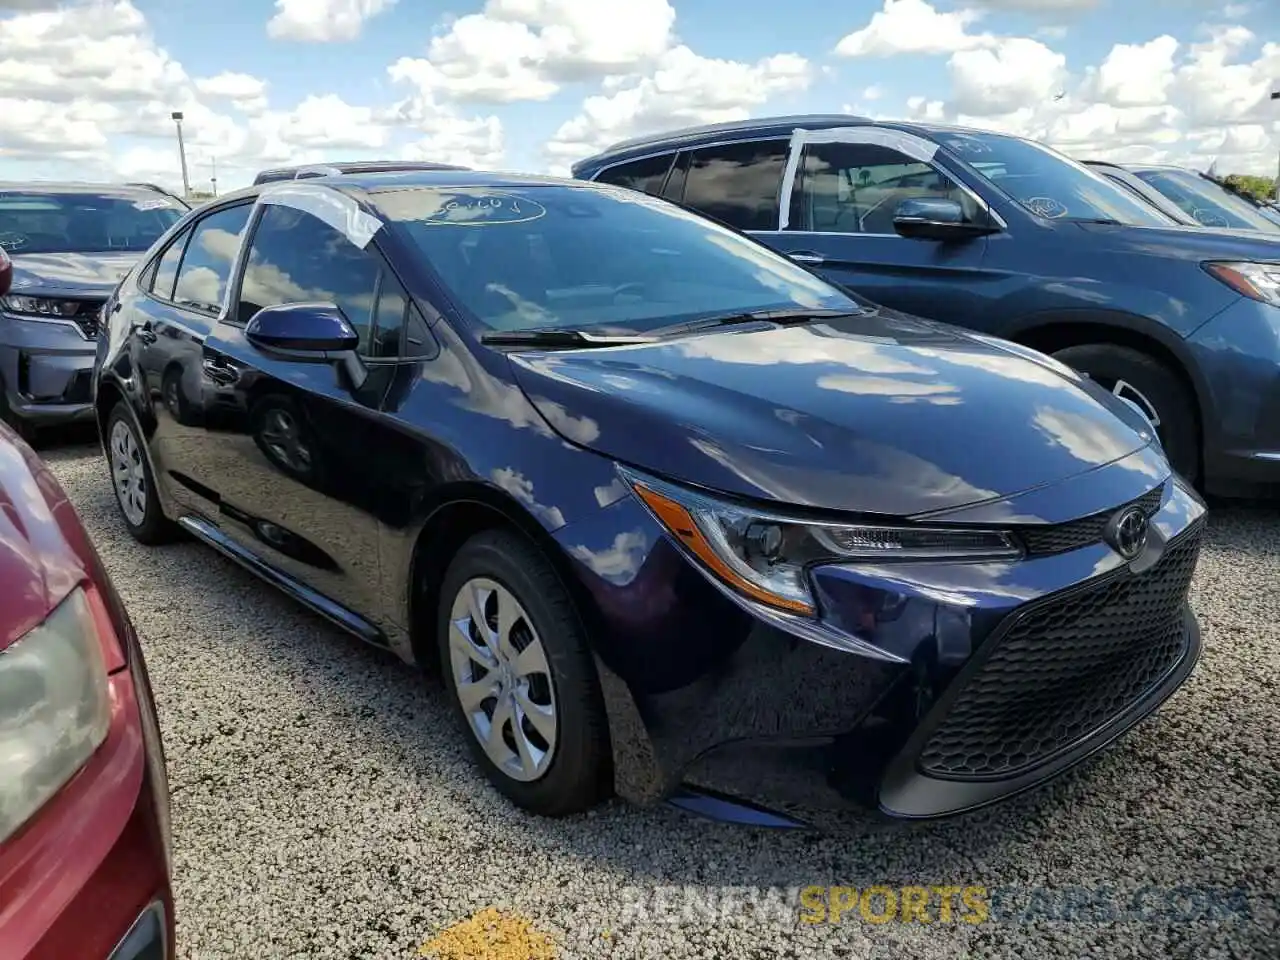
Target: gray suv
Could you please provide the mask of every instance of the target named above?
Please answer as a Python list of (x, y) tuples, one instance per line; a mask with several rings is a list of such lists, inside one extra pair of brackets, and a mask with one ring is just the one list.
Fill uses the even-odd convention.
[(180, 199), (162, 189), (144, 184), (0, 183), (0, 246), (12, 261), (12, 287), (0, 300), (0, 417), (31, 440), (41, 426), (93, 419), (90, 382), (103, 303), (138, 257), (190, 208)]

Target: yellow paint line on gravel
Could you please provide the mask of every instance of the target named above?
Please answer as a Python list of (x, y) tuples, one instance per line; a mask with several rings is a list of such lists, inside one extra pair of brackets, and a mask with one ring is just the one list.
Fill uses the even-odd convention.
[(487, 907), (464, 920), (449, 926), (420, 948), (419, 955), (437, 960), (556, 960), (557, 952), (551, 939), (534, 927), (532, 921), (518, 915), (501, 911), (493, 907)]

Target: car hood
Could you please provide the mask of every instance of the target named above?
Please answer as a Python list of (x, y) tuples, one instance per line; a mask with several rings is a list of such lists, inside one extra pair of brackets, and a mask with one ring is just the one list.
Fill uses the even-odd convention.
[(59, 485), (35, 454), (17, 439), (8, 428), (0, 424), (0, 652), (41, 622), (83, 577), (86, 571), (81, 559), (85, 549), (70, 503)]
[(883, 311), (869, 316), (786, 327), (755, 325), (619, 347), (511, 354), (515, 376), (532, 403), (567, 440), (636, 467), (706, 488), (803, 507), (904, 516), (990, 501), (1063, 480), (1120, 459), (1152, 442), (1130, 410), (1117, 415), (1118, 401), (1055, 361), (1029, 350), (952, 327)]
[(1280, 260), (1280, 233), (1273, 234), (1257, 231), (1216, 229), (1199, 226), (1177, 226), (1161, 227), (1129, 226), (1119, 227), (1095, 224), (1079, 224), (1086, 231), (1101, 238), (1109, 238), (1114, 248), (1130, 248), (1149, 255), (1162, 255), (1195, 261), (1208, 260)]
[(12, 293), (16, 295), (95, 296), (106, 298), (141, 255), (137, 252), (81, 254), (77, 253), (19, 254), (10, 251), (13, 267)]

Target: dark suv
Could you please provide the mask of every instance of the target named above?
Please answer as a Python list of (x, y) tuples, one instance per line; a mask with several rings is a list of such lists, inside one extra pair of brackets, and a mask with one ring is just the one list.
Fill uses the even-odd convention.
[(0, 416), (30, 439), (39, 425), (93, 419), (89, 386), (102, 303), (142, 252), (190, 209), (182, 200), (156, 187), (142, 184), (0, 183), (0, 246), (12, 261), (12, 288), (0, 301)]
[(1019, 341), (1061, 359), (1139, 407), (1155, 425), (1176, 470), (1216, 494), (1257, 494), (1280, 482), (1280, 242), (1259, 233), (1217, 231), (1181, 225), (1110, 180), (1042, 145), (1010, 136), (940, 125), (876, 122), (845, 115), (774, 118), (705, 127), (624, 142), (573, 167), (575, 177), (631, 187), (681, 203), (739, 229), (877, 303)]

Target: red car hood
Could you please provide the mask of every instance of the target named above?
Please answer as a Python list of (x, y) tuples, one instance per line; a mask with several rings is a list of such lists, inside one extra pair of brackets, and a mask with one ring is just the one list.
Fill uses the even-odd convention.
[(85, 549), (84, 536), (61, 486), (37, 456), (6, 427), (0, 424), (0, 651), (8, 646), (46, 618), (53, 608), (87, 575), (81, 558)]

